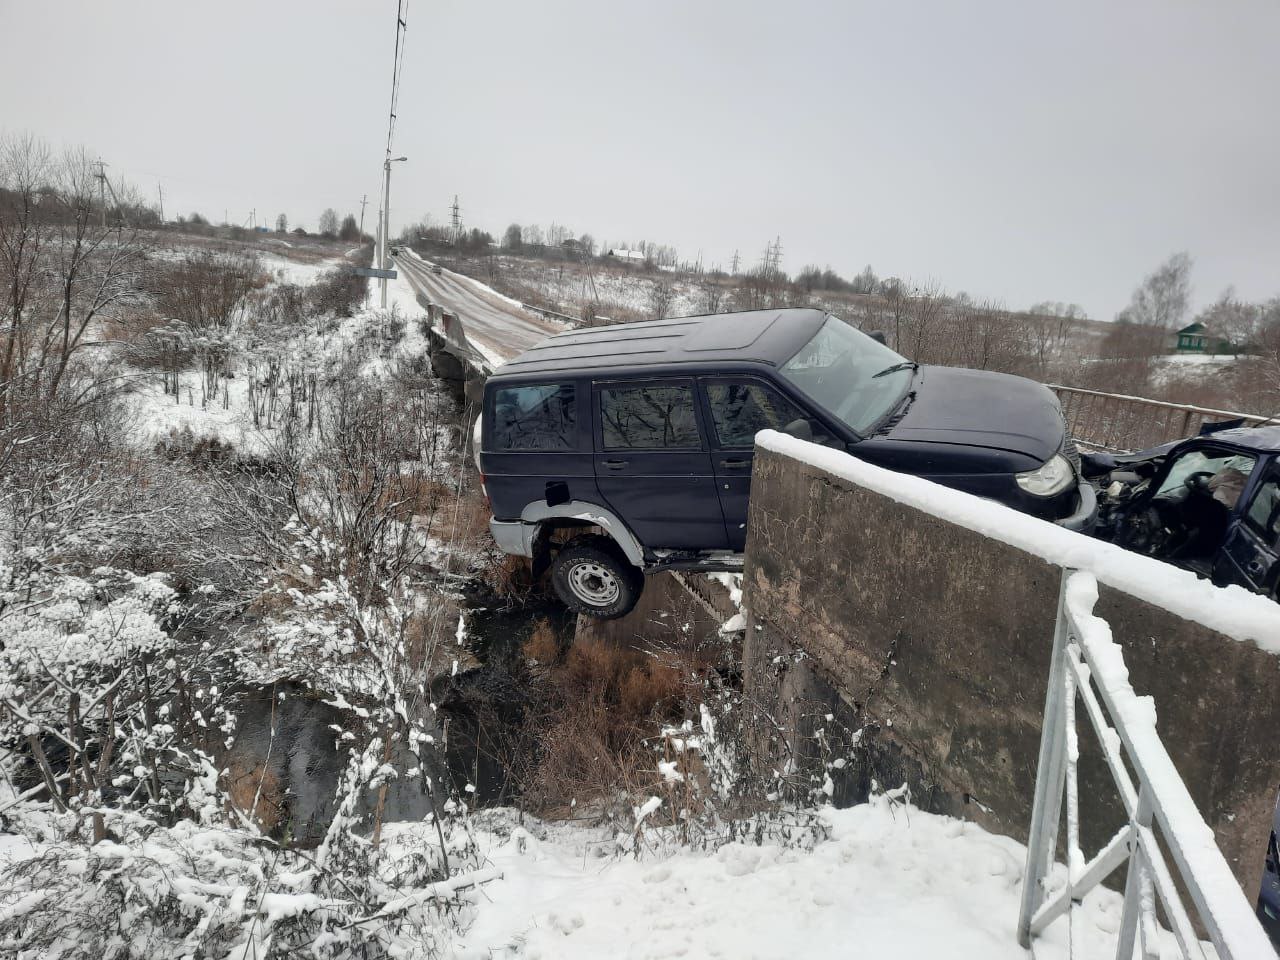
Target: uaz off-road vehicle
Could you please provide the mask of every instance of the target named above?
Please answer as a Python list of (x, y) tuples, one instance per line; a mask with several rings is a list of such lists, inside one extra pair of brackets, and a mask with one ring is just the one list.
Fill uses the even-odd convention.
[(551, 337), (502, 366), (486, 382), (476, 455), (493, 512), (491, 531), (502, 550), (532, 558), (536, 576), (551, 563), (554, 588), (569, 608), (601, 617), (618, 617), (631, 609), (643, 588), (644, 574), (668, 569), (741, 570), (755, 434), (766, 427), (832, 446), (887, 468), (932, 479), (1075, 529), (1089, 529), (1097, 512), (1092, 488), (1079, 479), (1078, 461), (1054, 393), (1038, 383), (1002, 374), (914, 364), (841, 320), (810, 308), (692, 317), (583, 329)]

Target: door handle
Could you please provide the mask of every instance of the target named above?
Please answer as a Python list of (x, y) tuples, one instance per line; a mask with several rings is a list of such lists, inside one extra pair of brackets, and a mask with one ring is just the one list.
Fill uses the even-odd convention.
[(725, 468), (732, 469), (742, 468), (750, 465), (750, 460), (739, 458), (731, 458), (720, 461), (720, 465)]
[(611, 459), (604, 461), (604, 465), (607, 469), (614, 470), (618, 470), (629, 464), (629, 460)]

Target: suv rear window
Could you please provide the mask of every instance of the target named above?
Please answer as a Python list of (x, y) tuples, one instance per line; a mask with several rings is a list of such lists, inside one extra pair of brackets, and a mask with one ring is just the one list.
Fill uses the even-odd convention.
[(647, 384), (643, 385), (622, 385), (603, 387), (599, 393), (604, 449), (701, 449), (701, 441), (695, 413), (692, 385), (676, 384)]
[(574, 384), (543, 384), (501, 388), (494, 392), (493, 450), (570, 450), (576, 448), (576, 401)]

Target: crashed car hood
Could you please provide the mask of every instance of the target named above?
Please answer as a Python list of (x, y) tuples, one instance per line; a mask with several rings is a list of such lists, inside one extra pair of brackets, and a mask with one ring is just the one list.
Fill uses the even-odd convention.
[(1061, 447), (1066, 429), (1056, 396), (1044, 385), (1024, 378), (985, 371), (922, 365), (916, 372), (912, 387), (916, 396), (906, 405), (905, 416), (900, 412), (880, 429), (880, 440), (972, 445), (1021, 453), (1042, 462), (1052, 457)]

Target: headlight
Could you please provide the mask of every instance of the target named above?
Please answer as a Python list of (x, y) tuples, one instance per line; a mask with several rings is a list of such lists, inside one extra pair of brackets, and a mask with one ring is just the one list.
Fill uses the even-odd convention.
[(1014, 475), (1017, 483), (1021, 489), (1033, 495), (1046, 497), (1058, 494), (1072, 486), (1075, 481), (1074, 471), (1070, 462), (1059, 453), (1035, 470)]

